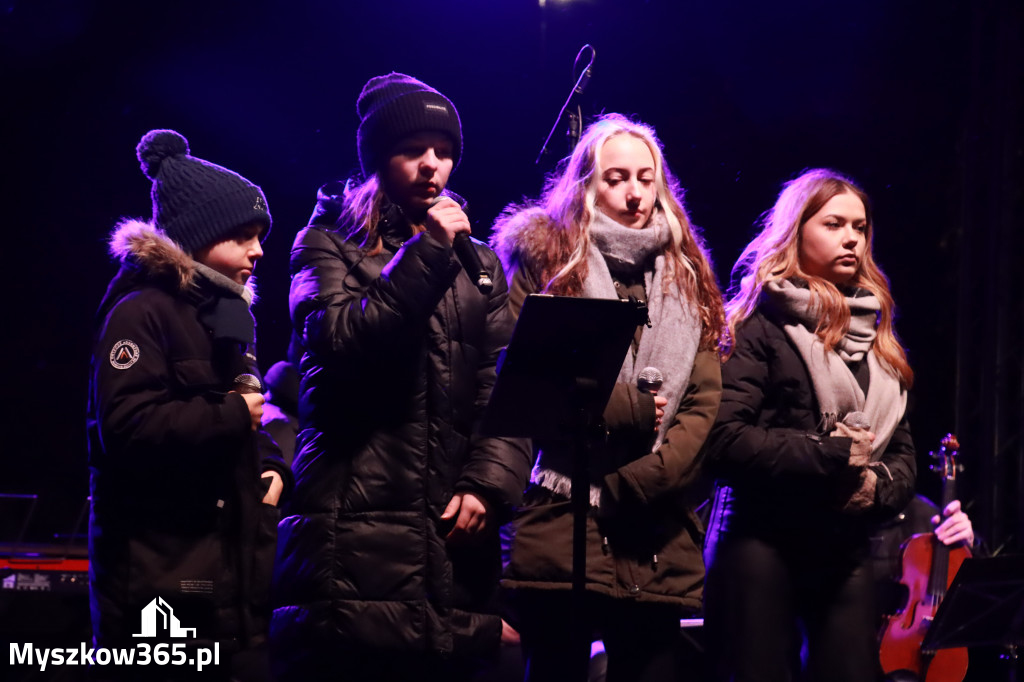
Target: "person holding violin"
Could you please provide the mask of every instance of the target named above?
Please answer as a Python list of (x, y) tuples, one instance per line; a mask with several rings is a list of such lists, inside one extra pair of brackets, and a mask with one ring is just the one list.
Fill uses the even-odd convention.
[(916, 495), (902, 512), (892, 519), (880, 525), (871, 539), (871, 561), (876, 583), (876, 603), (878, 607), (880, 620), (901, 610), (906, 597), (898, 588), (902, 570), (901, 561), (901, 546), (912, 536), (923, 533), (935, 533), (936, 539), (948, 547), (964, 546), (973, 549), (975, 536), (971, 520), (963, 510), (959, 500), (953, 500), (939, 515), (939, 508), (929, 499), (921, 495)]
[(930, 522), (937, 526), (934, 531), (939, 541), (948, 546), (959, 545), (970, 547), (974, 545), (975, 537), (972, 524), (967, 514), (963, 511), (959, 500), (954, 500), (943, 510), (941, 519), (937, 512), (931, 517)]
[[(930, 587), (933, 578), (944, 586), (951, 582), (962, 561), (970, 555), (975, 538), (972, 523), (955, 498), (939, 513), (939, 508), (925, 497), (918, 494), (898, 516), (882, 525), (872, 539), (871, 563), (874, 570), (880, 639), (879, 659), (885, 682), (904, 682), (911, 680), (926, 682), (960, 682), (967, 671), (968, 657), (966, 648), (943, 649), (932, 657), (921, 656), (921, 646), (926, 629), (919, 625), (930, 621), (944, 597), (945, 589), (936, 591)], [(943, 499), (950, 494), (944, 481)]]
[(869, 557), (871, 535), (881, 522), (896, 516), (912, 500), (916, 474), (915, 454), (905, 410), (913, 373), (893, 329), (894, 305), (885, 276), (874, 261), (871, 246), (874, 226), (867, 194), (851, 180), (829, 169), (812, 169), (787, 182), (758, 234), (747, 246), (733, 270), (735, 287), (725, 307), (732, 342), (723, 370), (723, 394), (717, 421), (710, 434), (707, 468), (718, 479), (706, 543), (705, 625), (712, 679), (767, 682), (792, 680), (798, 676), (800, 631), (806, 636), (807, 655), (803, 671), (811, 681), (874, 682), (877, 672), (876, 613)]

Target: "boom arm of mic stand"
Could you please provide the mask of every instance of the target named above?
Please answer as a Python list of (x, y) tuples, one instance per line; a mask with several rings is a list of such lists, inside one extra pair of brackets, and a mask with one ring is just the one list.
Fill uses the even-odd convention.
[[(549, 132), (535, 161), (535, 164), (539, 164), (542, 158), (545, 153), (552, 138), (567, 109), (577, 94), (581, 94), (585, 86), (591, 75), (591, 68), (596, 57), (596, 52), (593, 47), (588, 44), (581, 48), (580, 53), (589, 48), (591, 52), (591, 56), (590, 60), (577, 79), (569, 95), (560, 110), (552, 127)], [(576, 56), (578, 61), (579, 55)]]
[(568, 125), (567, 136), (569, 155), (574, 150), (579, 141), (581, 134), (581, 125), (582, 114), (580, 106), (577, 104), (575, 112), (570, 112), (568, 115), (569, 120)]

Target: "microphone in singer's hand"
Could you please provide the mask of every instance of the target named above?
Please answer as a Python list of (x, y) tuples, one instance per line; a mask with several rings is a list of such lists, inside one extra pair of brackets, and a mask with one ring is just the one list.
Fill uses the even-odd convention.
[(637, 378), (637, 386), (640, 391), (648, 393), (656, 393), (661, 387), (664, 381), (664, 377), (661, 371), (654, 367), (645, 367), (639, 374)]
[(243, 373), (236, 376), (233, 381), (234, 388), (233, 390), (240, 394), (254, 394), (262, 392), (262, 383), (259, 378), (252, 374), (247, 373)]
[(846, 414), (842, 421), (842, 423), (851, 428), (854, 428), (866, 430), (870, 430), (870, 423), (865, 413), (860, 411), (855, 411)]
[[(493, 282), (488, 272), (483, 266), (476, 249), (469, 236), (464, 231), (456, 234), (452, 241), (452, 247), (461, 265), (471, 280), (481, 293), (487, 294), (493, 290)], [(453, 198), (444, 193), (433, 200), (431, 206), (435, 205), (444, 198)]]
[(484, 294), (490, 293), (493, 288), (493, 282), (489, 274), (483, 266), (476, 249), (469, 236), (463, 232), (456, 234), (452, 242), (452, 246), (462, 266), (480, 292)]

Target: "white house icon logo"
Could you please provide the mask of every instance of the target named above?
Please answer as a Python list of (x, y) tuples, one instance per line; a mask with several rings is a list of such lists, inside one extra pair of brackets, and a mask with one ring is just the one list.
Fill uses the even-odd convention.
[(145, 637), (156, 637), (158, 629), (166, 633), (171, 637), (196, 637), (196, 628), (182, 628), (178, 619), (173, 612), (173, 608), (160, 597), (156, 597), (146, 606), (142, 610), (141, 620), (142, 626), (142, 632), (131, 635), (136, 638)]

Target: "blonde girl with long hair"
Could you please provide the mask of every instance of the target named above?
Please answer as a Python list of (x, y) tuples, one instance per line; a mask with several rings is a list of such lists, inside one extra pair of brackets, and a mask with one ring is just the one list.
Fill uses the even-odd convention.
[[(604, 414), (607, 436), (592, 447), (587, 540), (587, 620), (603, 640), (608, 656), (608, 680), (675, 680), (679, 617), (699, 609), (703, 582), (702, 528), (692, 508), (692, 492), (700, 474), (703, 444), (717, 410), (720, 392), (720, 348), (725, 314), (707, 253), (682, 204), (682, 192), (666, 165), (654, 130), (618, 114), (608, 114), (589, 126), (576, 148), (550, 178), (539, 201), (509, 208), (498, 220), (492, 241), (509, 274), (511, 307), (517, 313), (530, 293), (612, 299), (633, 297), (648, 302), (650, 325), (639, 325)], [(530, 681), (569, 679), (576, 674), (569, 656), (571, 560), (570, 454), (563, 444), (534, 443), (537, 457), (523, 505), (508, 528), (504, 584), (513, 622), (520, 629)], [(655, 396), (637, 389), (637, 374), (647, 366), (658, 367), (666, 378)]]

